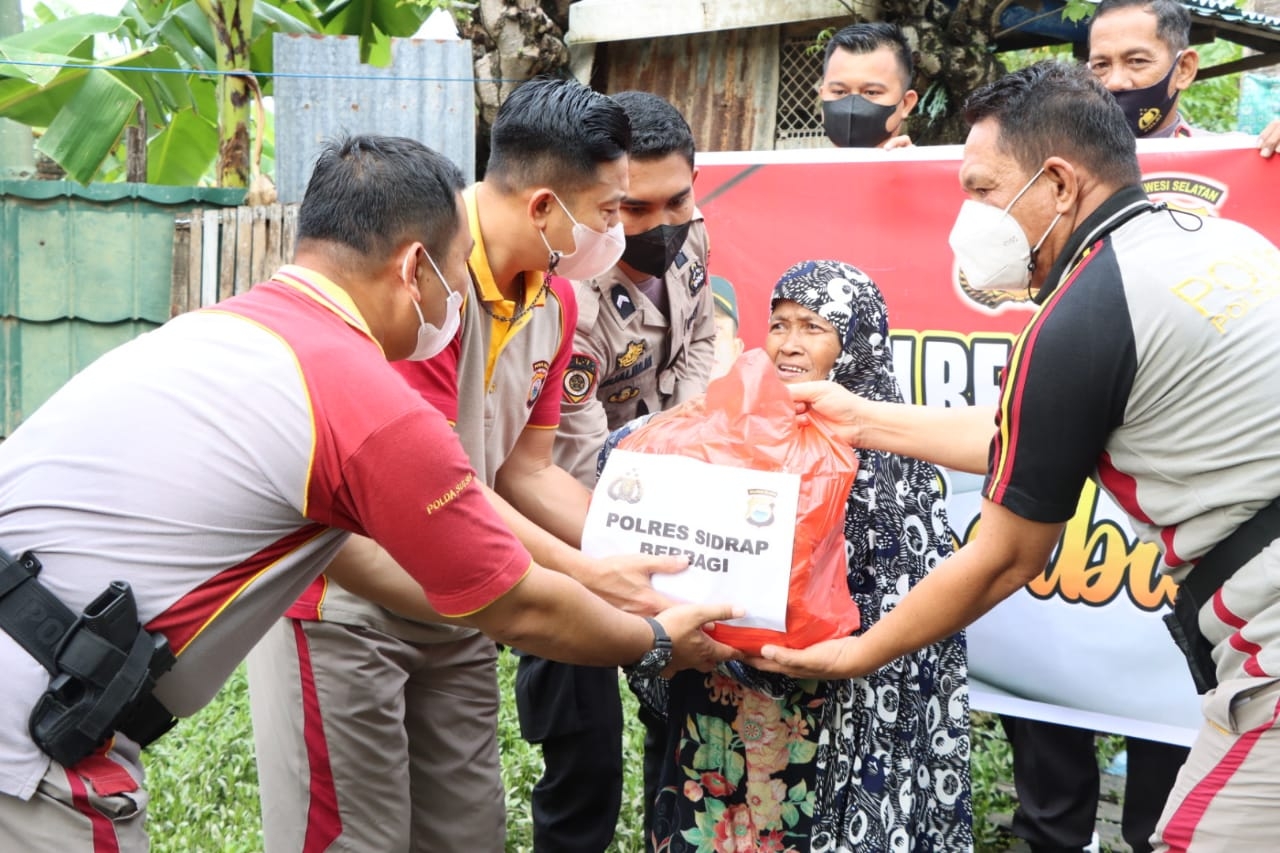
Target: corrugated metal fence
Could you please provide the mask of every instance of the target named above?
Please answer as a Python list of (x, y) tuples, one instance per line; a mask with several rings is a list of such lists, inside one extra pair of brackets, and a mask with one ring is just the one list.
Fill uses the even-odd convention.
[[(167, 321), (173, 310), (171, 263), (175, 221), (195, 208), (211, 211), (243, 202), (244, 190), (154, 186), (142, 184), (79, 184), (64, 181), (0, 180), (0, 437), (9, 435), (22, 421), (79, 370), (109, 350)], [(189, 303), (184, 294), (180, 310)]]
[(271, 205), (213, 209), (196, 208), (175, 217), (171, 311), (172, 315), (214, 303), (246, 291), (256, 283), (268, 278), (291, 257), (296, 239), (298, 204), (271, 204)]

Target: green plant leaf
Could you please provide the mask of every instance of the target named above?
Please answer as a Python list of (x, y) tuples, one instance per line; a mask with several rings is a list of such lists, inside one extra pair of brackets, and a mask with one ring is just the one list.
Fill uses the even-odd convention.
[[(42, 87), (14, 78), (0, 78), (0, 118), (7, 118), (34, 127), (48, 127), (77, 93), (91, 71), (87, 69), (71, 67), (62, 69), (48, 85)], [(147, 54), (149, 50), (141, 49), (119, 57), (101, 60), (98, 64), (113, 65), (131, 61)]]
[[(19, 79), (40, 86), (46, 85), (56, 77), (60, 70), (58, 66), (66, 64), (68, 57), (27, 50), (20, 47), (0, 43), (0, 77)], [(42, 65), (32, 65), (10, 64), (13, 62), (31, 62), (46, 63)]]
[(1087, 0), (1067, 0), (1062, 10), (1062, 19), (1072, 22), (1078, 22), (1088, 17), (1092, 16), (1096, 8), (1096, 4)]
[(256, 0), (254, 8), (252, 35), (255, 39), (265, 32), (304, 33), (314, 33), (321, 29), (321, 19), (301, 4), (292, 2), (280, 3), (273, 3)]
[(85, 185), (91, 180), (116, 142), (140, 100), (136, 92), (105, 70), (89, 71), (82, 86), (55, 118), (35, 147), (58, 163), (70, 177)]
[(193, 0), (176, 7), (171, 17), (172, 21), (181, 25), (182, 31), (186, 33), (189, 39), (205, 56), (210, 58), (209, 63), (205, 68), (214, 68), (215, 64), (212, 59), (216, 54), (215, 42), (211, 23), (204, 13)]
[(92, 14), (84, 14), (65, 17), (47, 24), (0, 39), (0, 46), (10, 46), (32, 51), (66, 56), (71, 55), (76, 47), (96, 34), (116, 34), (126, 22), (124, 17)]
[(217, 127), (213, 122), (195, 114), (194, 110), (188, 109), (174, 114), (167, 127), (148, 141), (147, 179), (150, 184), (198, 185), (210, 169), (216, 157), (217, 147)]
[(46, 127), (70, 98), (83, 80), (86, 71), (64, 71), (45, 87), (17, 79), (0, 79), (0, 118), (6, 118), (33, 127)]
[(212, 52), (211, 32), (208, 27), (207, 19), (195, 7), (194, 25), (200, 28), (198, 35), (192, 35), (185, 19), (179, 16), (179, 9), (193, 4), (187, 4), (183, 6), (171, 9), (149, 30), (141, 31), (139, 35), (146, 43), (154, 43), (168, 45), (176, 53), (187, 66), (196, 69), (213, 69), (216, 65)]
[(426, 6), (377, 0), (339, 0), (326, 8), (321, 17), (324, 33), (356, 35), (360, 37), (361, 61), (384, 66), (390, 63), (390, 37), (409, 37), (416, 33), (431, 10)]
[(193, 106), (187, 74), (146, 71), (129, 72), (123, 69), (139, 67), (170, 69), (175, 72), (183, 71), (183, 67), (172, 50), (161, 45), (144, 57), (120, 63), (115, 67), (121, 69), (117, 77), (136, 92), (143, 100), (149, 125), (162, 127), (170, 114)]
[(216, 124), (218, 111), (217, 98), (217, 81), (207, 77), (192, 77), (191, 82), (191, 92), (195, 112), (204, 117), (209, 121)]

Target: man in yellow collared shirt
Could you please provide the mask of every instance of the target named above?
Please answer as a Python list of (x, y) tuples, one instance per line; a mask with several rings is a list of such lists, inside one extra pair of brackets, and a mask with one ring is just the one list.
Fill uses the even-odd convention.
[[(618, 210), (627, 188), (628, 117), (614, 101), (573, 82), (537, 78), (517, 89), (497, 113), (485, 178), (463, 194), (474, 244), (468, 263), (472, 286), (465, 291), (460, 333), (433, 359), (395, 365), (408, 382), (452, 422), (491, 502), (539, 563), (569, 574), (617, 606), (650, 615), (664, 604), (648, 583), (651, 571), (683, 569), (682, 561), (632, 558), (590, 561), (577, 550), (590, 493), (552, 462), (563, 372), (569, 358), (577, 309), (567, 278), (591, 277), (613, 266), (624, 248)], [(296, 850), (317, 823), (340, 825), (340, 840), (350, 848), (386, 851), (503, 851), (505, 814), (495, 731), (499, 701), (494, 642), (473, 631), (405, 619), (330, 583), (320, 595), (313, 587), (254, 652), (249, 671), (262, 792), (266, 852)], [(300, 755), (327, 766), (332, 780), (317, 790), (316, 778), (292, 771)], [(323, 733), (307, 735), (302, 708), (317, 708)]]

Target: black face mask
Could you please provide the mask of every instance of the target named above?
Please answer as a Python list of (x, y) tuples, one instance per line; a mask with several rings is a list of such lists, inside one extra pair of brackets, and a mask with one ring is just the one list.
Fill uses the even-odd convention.
[(641, 233), (626, 236), (625, 247), (620, 259), (636, 270), (655, 277), (663, 276), (674, 260), (685, 242), (692, 223), (692, 221), (677, 226), (660, 225)]
[(1163, 78), (1150, 86), (1139, 89), (1111, 92), (1122, 109), (1127, 122), (1135, 136), (1140, 137), (1146, 136), (1162, 123), (1173, 108), (1178, 96), (1178, 92), (1169, 93), (1169, 85), (1173, 74), (1177, 67), (1181, 51), (1175, 57), (1169, 70)]
[(875, 147), (889, 139), (891, 133), (886, 128), (886, 122), (899, 105), (887, 106), (876, 104), (859, 95), (849, 95), (838, 99), (822, 102), (824, 130), (828, 138), (839, 147)]

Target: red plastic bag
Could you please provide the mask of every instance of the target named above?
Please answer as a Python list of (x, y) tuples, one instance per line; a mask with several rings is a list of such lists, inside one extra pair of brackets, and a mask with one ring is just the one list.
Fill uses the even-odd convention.
[(786, 631), (717, 624), (710, 634), (717, 640), (753, 655), (765, 644), (799, 648), (849, 634), (861, 624), (858, 611), (848, 592), (844, 524), (846, 503), (857, 468), (857, 456), (826, 427), (815, 421), (800, 425), (793, 400), (764, 351), (755, 349), (738, 358), (728, 374), (710, 383), (703, 406), (683, 407), (640, 428), (622, 440), (618, 447), (633, 451), (684, 456), (714, 464), (800, 474), (800, 492), (786, 615)]

